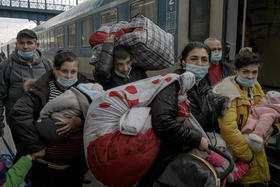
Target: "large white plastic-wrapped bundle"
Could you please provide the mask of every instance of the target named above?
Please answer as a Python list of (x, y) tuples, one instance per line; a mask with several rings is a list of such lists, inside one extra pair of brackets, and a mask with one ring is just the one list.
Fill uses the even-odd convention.
[(180, 75), (172, 74), (167, 74), (149, 78), (111, 89), (107, 91), (101, 96), (93, 100), (88, 112), (84, 128), (84, 139), (85, 153), (89, 167), (97, 180), (108, 186), (131, 186), (137, 182), (147, 171), (156, 157), (160, 147), (160, 141), (154, 133), (152, 129), (151, 122), (150, 108), (147, 107), (156, 95), (165, 87), (178, 79)]
[[(195, 81), (194, 75), (190, 73), (186, 73), (179, 75), (170, 73), (141, 80), (128, 84), (107, 90), (104, 94), (93, 101), (88, 111), (84, 128), (84, 147), (85, 153), (89, 167), (94, 175), (96, 179), (107, 186), (131, 186), (137, 182), (147, 171), (156, 157), (160, 148), (160, 141), (153, 131), (151, 123), (151, 118), (149, 105), (157, 94), (163, 89), (175, 81), (179, 81), (182, 93), (192, 87)], [(186, 101), (180, 99), (178, 105), (178, 122), (184, 123), (184, 118), (188, 118), (190, 115)]]
[(93, 64), (99, 60), (99, 56), (102, 48), (102, 44), (105, 38), (110, 34), (112, 34), (116, 36), (115, 46), (120, 45), (129, 46), (132, 54), (134, 58), (133, 64), (146, 70), (158, 70), (163, 69), (169, 67), (174, 64), (174, 39), (173, 34), (167, 33), (149, 19), (143, 16), (139, 16), (134, 18), (129, 22), (120, 22), (115, 24), (111, 26), (104, 26), (99, 29), (96, 33), (94, 33), (90, 39), (93, 55), (91, 60)]

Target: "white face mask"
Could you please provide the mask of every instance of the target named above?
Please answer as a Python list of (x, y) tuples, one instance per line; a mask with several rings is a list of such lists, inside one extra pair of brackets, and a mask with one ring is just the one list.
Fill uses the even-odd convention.
[(205, 76), (208, 72), (208, 70), (209, 66), (200, 66), (192, 64), (187, 64), (186, 69), (187, 72), (191, 72), (195, 75), (196, 81), (199, 81), (205, 77)]

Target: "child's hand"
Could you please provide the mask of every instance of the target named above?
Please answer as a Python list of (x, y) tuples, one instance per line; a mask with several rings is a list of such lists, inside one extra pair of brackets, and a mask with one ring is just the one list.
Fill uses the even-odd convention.
[(266, 97), (263, 97), (258, 104), (269, 104), (269, 102)]
[(35, 159), (41, 158), (45, 156), (46, 152), (45, 153), (46, 148), (43, 149), (37, 152), (30, 154), (29, 154), (32, 160), (37, 160)]
[(210, 149), (209, 151), (208, 146), (210, 144), (209, 140), (203, 137), (202, 136), (201, 141), (199, 146), (199, 150), (204, 151), (208, 153), (210, 153)]

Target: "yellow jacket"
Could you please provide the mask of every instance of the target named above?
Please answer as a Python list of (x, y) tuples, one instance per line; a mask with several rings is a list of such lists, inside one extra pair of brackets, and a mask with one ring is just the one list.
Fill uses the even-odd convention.
[[(218, 121), (221, 132), (221, 135), (227, 144), (227, 145), (232, 151), (235, 157), (243, 160), (249, 162), (253, 157), (253, 153), (242, 135), (238, 127), (242, 128), (246, 123), (249, 114), (251, 109), (251, 103), (249, 99), (246, 91), (241, 90), (238, 84), (234, 81), (234, 77), (230, 77), (225, 81), (221, 82), (217, 89), (220, 94), (223, 94), (221, 90), (219, 92), (219, 88), (228, 93), (225, 94), (230, 93), (231, 102), (229, 107), (223, 116), (219, 117)], [(239, 182), (242, 184), (249, 184), (262, 182), (266, 182), (270, 180), (270, 176), (268, 164), (266, 156), (264, 149), (259, 152), (254, 154), (253, 165), (245, 175)], [(253, 99), (255, 104), (259, 102), (264, 95), (261, 87), (259, 83), (257, 83), (251, 88), (253, 95)]]

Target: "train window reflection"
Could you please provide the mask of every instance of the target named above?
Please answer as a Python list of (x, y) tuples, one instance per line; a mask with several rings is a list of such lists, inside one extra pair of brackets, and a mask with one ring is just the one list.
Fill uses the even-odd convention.
[(63, 27), (58, 27), (60, 28), (56, 29), (56, 35), (57, 47), (59, 48), (63, 48), (64, 46), (64, 31)]
[(49, 32), (49, 44), (50, 48), (55, 48), (54, 34), (54, 32), (55, 31), (51, 30)]
[(38, 38), (38, 43), (40, 43), (40, 47), (44, 47), (43, 46), (42, 34), (37, 34)]
[(158, 1), (156, 0), (136, 0), (132, 2), (130, 6), (130, 18), (131, 18), (139, 14), (143, 15), (147, 17), (153, 21), (155, 23), (157, 23), (158, 7)]
[(93, 31), (93, 24), (92, 17), (89, 17), (85, 19), (82, 22), (82, 46), (89, 46), (89, 41), (88, 43), (89, 38)]
[(46, 32), (45, 31), (43, 35), (44, 37), (43, 36), (44, 44), (44, 49), (47, 49), (48, 47), (48, 33)]
[(68, 47), (70, 48), (74, 48), (76, 45), (76, 26), (74, 22), (72, 25), (71, 23), (68, 27)]
[(116, 23), (117, 23), (117, 8), (115, 8), (110, 10), (109, 10), (105, 12), (101, 13), (101, 26), (107, 25), (108, 26), (112, 25)]

